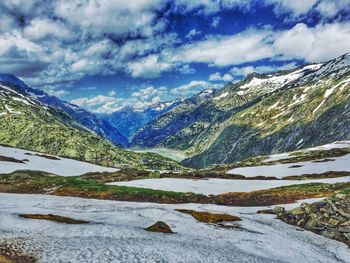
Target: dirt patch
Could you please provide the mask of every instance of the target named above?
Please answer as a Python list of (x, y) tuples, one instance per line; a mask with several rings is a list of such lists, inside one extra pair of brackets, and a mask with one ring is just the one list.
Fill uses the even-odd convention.
[(188, 214), (195, 218), (196, 220), (207, 223), (217, 223), (225, 221), (240, 221), (241, 219), (239, 217), (231, 215), (225, 214), (220, 214), (205, 212), (201, 212), (192, 210), (182, 209), (174, 209), (177, 211), (183, 213)]
[(53, 221), (60, 223), (73, 224), (86, 224), (90, 223), (88, 221), (78, 220), (67, 217), (59, 216), (60, 215), (46, 214), (19, 214), (19, 217), (30, 219), (46, 220)]
[(0, 161), (9, 162), (19, 163), (23, 163), (26, 161), (24, 160), (20, 160), (12, 157), (2, 156), (0, 154)]
[(287, 167), (289, 168), (299, 168), (304, 166), (302, 165), (293, 165), (291, 166)]

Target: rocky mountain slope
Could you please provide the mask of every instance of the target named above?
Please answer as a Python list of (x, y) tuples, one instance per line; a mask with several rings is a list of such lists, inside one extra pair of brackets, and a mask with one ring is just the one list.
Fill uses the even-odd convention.
[(145, 125), (159, 116), (163, 115), (169, 111), (181, 102), (181, 98), (176, 100), (167, 102), (162, 102), (143, 108), (136, 108), (129, 106), (125, 107), (118, 111), (114, 112), (110, 114), (106, 114), (102, 115), (103, 119), (122, 133), (126, 138), (131, 138), (137, 130), (141, 128)]
[(286, 71), (278, 72), (274, 74), (251, 74), (244, 80), (235, 84), (229, 84), (210, 98), (196, 104), (189, 104), (181, 103), (168, 112), (145, 126), (132, 140), (132, 145), (144, 147), (167, 147), (184, 150), (193, 157), (183, 160), (184, 164), (195, 167), (203, 167), (213, 164), (231, 163), (252, 156), (282, 152), (319, 145), (338, 140), (345, 140), (350, 138), (350, 54), (346, 54), (338, 58), (325, 63), (313, 64)]
[(72, 120), (80, 125), (85, 127), (90, 130), (94, 132), (98, 135), (110, 141), (114, 144), (120, 146), (128, 146), (128, 139), (123, 136), (118, 130), (118, 129), (114, 127), (94, 114), (82, 108), (67, 102), (61, 100), (54, 96), (49, 95), (43, 91), (30, 88), (22, 81), (16, 77), (11, 75), (5, 74), (0, 74), (0, 82), (4, 84), (10, 85), (12, 89), (27, 96), (39, 101), (44, 104), (57, 108), (63, 111), (71, 117), (69, 120), (73, 119)]
[(113, 166), (118, 167), (127, 165), (130, 166), (148, 168), (170, 169), (178, 166), (178, 164), (168, 159), (155, 154), (147, 153), (137, 153), (118, 148), (108, 141), (98, 136), (79, 123), (64, 111), (57, 107), (50, 106), (41, 102), (34, 96), (27, 96), (27, 93), (22, 91), (17, 86), (6, 84), (0, 81), (0, 143), (20, 148), (29, 149), (44, 153), (87, 161), (108, 166)]
[[(210, 118), (210, 115), (215, 114), (215, 112), (206, 112), (205, 102), (214, 96), (218, 92), (215, 90), (206, 90), (188, 99), (183, 100), (169, 111), (147, 124), (134, 135), (130, 144), (135, 147), (150, 147), (159, 146), (168, 138), (175, 135), (184, 128), (200, 119)], [(185, 141), (187, 139), (184, 134), (180, 138)], [(164, 143), (167, 147), (171, 147), (171, 143), (167, 144)]]

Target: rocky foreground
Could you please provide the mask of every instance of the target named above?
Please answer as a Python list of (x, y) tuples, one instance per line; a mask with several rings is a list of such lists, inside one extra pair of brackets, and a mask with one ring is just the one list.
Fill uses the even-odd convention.
[(343, 242), (349, 246), (350, 246), (350, 194), (338, 194), (330, 198), (310, 204), (304, 203), (288, 212), (282, 207), (277, 206), (271, 211), (276, 214), (279, 219), (289, 224), (295, 225), (318, 234)]

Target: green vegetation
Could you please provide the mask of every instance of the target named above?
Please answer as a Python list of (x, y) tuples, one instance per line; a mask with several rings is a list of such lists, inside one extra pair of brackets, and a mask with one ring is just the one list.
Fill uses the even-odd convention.
[(278, 204), (295, 202), (296, 200), (315, 197), (325, 197), (342, 192), (348, 193), (350, 190), (350, 183), (325, 184), (319, 183), (313, 183), (280, 187), (266, 190), (262, 190), (245, 193), (230, 193), (218, 195), (210, 195), (208, 196), (199, 194), (167, 191), (133, 187), (106, 185), (103, 181), (109, 181), (113, 178), (122, 180), (126, 173), (114, 174), (106, 179), (103, 174), (90, 174), (77, 177), (64, 177), (48, 174), (43, 172), (27, 171), (18, 171), (13, 173), (0, 175), (0, 192), (13, 193), (21, 193), (44, 194), (111, 200), (146, 202), (169, 203), (207, 203), (234, 206), (254, 206)]
[(111, 167), (120, 167), (129, 166), (142, 168), (159, 169), (181, 169), (181, 167), (177, 162), (153, 153), (137, 153), (119, 148), (88, 130), (75, 123), (63, 112), (54, 108), (48, 108), (36, 103), (25, 101), (22, 99), (13, 99), (16, 93), (8, 95), (1, 94), (0, 107), (0, 112), (6, 113), (0, 116), (0, 143), (5, 145), (32, 150), (52, 155), (71, 158)]

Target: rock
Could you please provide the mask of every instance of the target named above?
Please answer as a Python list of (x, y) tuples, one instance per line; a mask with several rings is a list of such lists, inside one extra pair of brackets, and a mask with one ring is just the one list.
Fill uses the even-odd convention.
[(285, 212), (285, 208), (281, 206), (275, 206), (272, 210), (273, 213), (277, 214), (284, 213)]
[(342, 223), (341, 222), (340, 226), (350, 226), (350, 221), (347, 221)]
[(153, 232), (168, 233), (173, 233), (173, 232), (169, 226), (165, 223), (161, 221), (157, 221), (156, 223), (150, 226), (145, 229), (147, 231)]
[(306, 220), (302, 219), (297, 222), (297, 226), (301, 226), (304, 225), (305, 221)]
[(297, 215), (301, 215), (305, 213), (305, 212), (302, 207), (298, 207), (294, 208), (292, 211), (291, 209), (291, 214), (295, 216)]
[(318, 220), (315, 218), (311, 218), (308, 220), (307, 221), (305, 225), (305, 228), (311, 230), (315, 229), (317, 225)]
[(350, 233), (350, 226), (345, 226), (347, 227), (340, 227), (338, 228), (339, 232), (346, 233)]
[(343, 234), (345, 238), (347, 238), (350, 242), (350, 233), (347, 233)]
[(336, 219), (332, 218), (328, 221), (329, 224), (333, 226), (338, 226), (336, 225), (340, 224), (340, 221)]
[(345, 194), (337, 194), (335, 197), (339, 199), (344, 199), (348, 196)]
[(206, 212), (200, 212), (192, 210), (182, 209), (176, 209), (176, 211), (183, 213), (189, 214), (193, 217), (199, 221), (207, 223), (216, 223), (226, 221), (240, 221), (241, 219), (239, 217), (231, 215), (225, 214), (218, 214)]
[(311, 214), (313, 211), (312, 207), (310, 206), (312, 205), (306, 205), (304, 208), (305, 213), (307, 214)]
[(263, 210), (258, 210), (257, 213), (260, 214), (275, 214), (272, 209), (267, 209)]
[(315, 203), (315, 208), (319, 210), (320, 209), (328, 205), (329, 204), (325, 201), (322, 201)]

